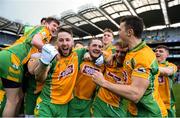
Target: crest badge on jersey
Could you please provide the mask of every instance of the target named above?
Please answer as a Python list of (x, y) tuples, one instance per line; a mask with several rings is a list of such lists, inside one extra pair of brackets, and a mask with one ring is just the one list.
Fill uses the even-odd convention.
[(42, 33), (43, 38), (47, 37), (46, 36), (46, 32), (44, 30)]

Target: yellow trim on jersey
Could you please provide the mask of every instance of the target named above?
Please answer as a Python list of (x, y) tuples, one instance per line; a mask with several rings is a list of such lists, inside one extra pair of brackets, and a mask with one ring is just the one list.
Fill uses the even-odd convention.
[(41, 107), (39, 105), (42, 101), (43, 100), (39, 97), (38, 97), (36, 102), (36, 106), (34, 110), (34, 113), (37, 117), (39, 113), (39, 108), (37, 107)]
[(4, 90), (0, 90), (0, 105), (1, 103), (2, 102), (4, 98), (5, 92)]
[(10, 70), (8, 71), (13, 73), (16, 74), (20, 74), (22, 72), (20, 70), (16, 70), (11, 67), (10, 66), (8, 70)]
[(12, 64), (16, 65), (17, 66), (21, 65), (20, 64), (20, 60), (16, 55), (12, 53), (11, 56), (11, 60)]
[(14, 77), (12, 77), (8, 75), (7, 78), (7, 79), (15, 82), (19, 82), (19, 79)]

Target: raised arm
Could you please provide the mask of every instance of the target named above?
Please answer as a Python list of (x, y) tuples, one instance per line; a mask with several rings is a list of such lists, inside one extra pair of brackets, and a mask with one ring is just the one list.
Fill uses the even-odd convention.
[(42, 63), (39, 61), (36, 62), (38, 63), (34, 70), (35, 78), (37, 81), (44, 82), (46, 80), (48, 73), (50, 69), (50, 66), (47, 66)]
[(42, 40), (43, 40), (43, 38), (41, 34), (39, 33), (35, 35), (34, 34), (33, 40), (32, 38), (31, 44), (37, 48), (39, 50), (41, 50), (44, 44)]
[(38, 61), (37, 59), (38, 62), (34, 62), (36, 63), (33, 65), (37, 65), (33, 67), (35, 67), (34, 70), (35, 77), (37, 81), (41, 81), (41, 82), (45, 81), (45, 80), (47, 77), (47, 75), (50, 69), (50, 64), (54, 58), (55, 58), (58, 53), (58, 52), (55, 48), (55, 47), (50, 44), (45, 44), (42, 49), (42, 52), (41, 57)]

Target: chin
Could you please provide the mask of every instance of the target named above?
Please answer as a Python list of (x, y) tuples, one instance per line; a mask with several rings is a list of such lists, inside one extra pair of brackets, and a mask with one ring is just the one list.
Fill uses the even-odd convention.
[(101, 55), (94, 55), (91, 57), (96, 58), (97, 58)]
[(70, 53), (66, 54), (68, 53), (64, 54), (63, 52), (63, 56), (66, 57), (70, 55)]

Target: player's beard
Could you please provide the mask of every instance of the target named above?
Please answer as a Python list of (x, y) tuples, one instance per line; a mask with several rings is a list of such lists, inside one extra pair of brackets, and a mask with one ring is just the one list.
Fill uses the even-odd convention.
[(60, 49), (58, 49), (58, 53), (59, 52), (61, 56), (66, 57), (68, 57), (72, 52), (72, 46), (69, 50), (69, 53), (66, 55), (64, 55), (63, 51)]

